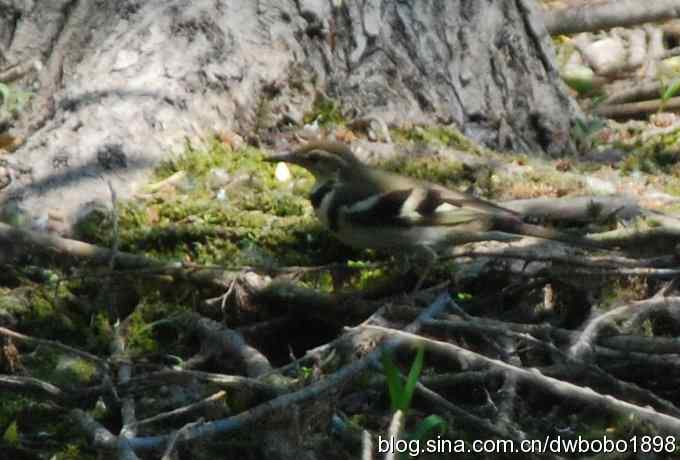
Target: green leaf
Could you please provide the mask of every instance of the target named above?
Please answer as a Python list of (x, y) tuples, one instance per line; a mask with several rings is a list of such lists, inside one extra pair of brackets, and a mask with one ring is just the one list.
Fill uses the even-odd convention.
[(383, 370), (386, 380), (390, 397), (391, 405), (393, 411), (402, 409), (399, 405), (404, 389), (402, 385), (399, 370), (396, 366), (392, 354), (389, 352), (384, 352), (381, 357), (381, 362), (383, 366)]
[(408, 438), (420, 440), (427, 438), (433, 432), (437, 430), (439, 434), (444, 434), (448, 428), (447, 422), (441, 417), (437, 415), (431, 415), (420, 421), (416, 426), (414, 431)]
[(12, 446), (17, 446), (19, 443), (19, 436), (16, 419), (8, 427), (5, 431), (3, 437), (3, 441)]
[(595, 88), (594, 77), (595, 75), (592, 69), (583, 65), (567, 65), (562, 71), (562, 78), (568, 86), (575, 90), (580, 94), (586, 94), (590, 92)]
[(423, 367), (424, 357), (424, 347), (419, 344), (416, 356), (411, 366), (403, 391), (402, 397), (400, 403), (400, 410), (406, 411), (410, 406), (411, 400)]
[(680, 77), (675, 77), (669, 84), (664, 91), (661, 98), (663, 103), (667, 102), (671, 98), (675, 96), (680, 90)]
[(3, 104), (7, 104), (7, 103), (9, 99), (11, 90), (10, 90), (9, 86), (3, 83), (0, 83), (0, 96), (2, 96), (2, 98)]

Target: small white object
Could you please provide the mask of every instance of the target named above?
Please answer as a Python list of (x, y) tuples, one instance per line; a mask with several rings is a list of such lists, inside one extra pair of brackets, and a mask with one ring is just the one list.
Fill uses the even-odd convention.
[(290, 180), (292, 176), (288, 167), (285, 162), (279, 162), (276, 167), (275, 171), (275, 175), (276, 179), (280, 182), (286, 182)]
[(617, 37), (609, 37), (594, 42), (584, 48), (583, 53), (586, 60), (593, 68), (597, 74), (603, 75), (614, 72), (626, 65), (627, 52), (625, 47), (621, 40)]

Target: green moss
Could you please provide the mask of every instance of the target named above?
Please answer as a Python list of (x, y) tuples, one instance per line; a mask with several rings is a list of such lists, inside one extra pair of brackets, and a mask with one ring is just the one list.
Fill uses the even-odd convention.
[(650, 174), (657, 174), (662, 173), (680, 176), (680, 168), (676, 167), (680, 160), (680, 130), (653, 137), (643, 143), (641, 142), (633, 146), (632, 154), (627, 157), (624, 161), (621, 169), (624, 174), (630, 173), (634, 171), (639, 171)]
[(91, 383), (96, 373), (97, 369), (95, 365), (90, 361), (80, 358), (74, 358), (67, 361), (63, 367), (63, 371), (68, 377), (71, 383), (77, 383), (85, 385)]
[[(2, 391), (0, 395), (0, 432), (3, 436), (1, 444), (10, 445), (21, 448), (23, 435), (30, 440), (30, 449), (34, 452), (40, 452), (46, 458), (89, 460), (96, 458), (93, 452), (88, 452), (87, 443), (81, 429), (67, 417), (55, 417), (55, 407), (53, 403), (37, 402), (25, 397)], [(42, 432), (40, 436), (35, 435)]]
[(396, 142), (410, 142), (423, 143), (437, 147), (451, 147), (471, 153), (481, 154), (489, 151), (468, 138), (456, 128), (452, 126), (417, 126), (409, 129), (399, 128), (391, 129), (391, 134)]
[[(275, 165), (264, 161), (265, 152), (248, 146), (235, 151), (216, 141), (203, 148), (198, 148), (188, 143), (184, 153), (160, 166), (156, 179), (165, 180), (181, 172), (187, 174), (181, 184), (158, 189), (144, 200), (121, 204), (119, 211), (119, 241), (122, 250), (146, 254), (165, 260), (187, 260), (199, 264), (216, 264), (229, 266), (250, 265), (264, 262), (268, 265), (313, 263), (308, 254), (319, 256), (322, 250), (311, 247), (324, 241), (307, 199), (307, 193), (313, 182), (311, 176), (300, 168), (294, 168), (292, 181), (281, 183), (274, 176)], [(99, 227), (89, 234), (89, 239), (109, 247), (111, 224), (108, 217)], [(224, 184), (211, 184), (211, 176), (217, 170), (227, 177)]]
[(2, 439), (4, 442), (11, 446), (17, 446), (20, 440), (19, 438), (19, 434), (16, 421), (12, 421), (4, 432)]
[(451, 161), (435, 156), (411, 158), (402, 157), (396, 158), (383, 163), (380, 166), (387, 170), (419, 179), (431, 181), (445, 186), (454, 187), (459, 186), (461, 182), (471, 182), (475, 180), (475, 176), (474, 171), (462, 162)]
[(141, 355), (156, 352), (158, 349), (158, 343), (154, 338), (153, 329), (147, 326), (147, 324), (144, 320), (142, 310), (138, 308), (133, 314), (128, 317), (127, 325), (128, 347), (129, 352), (133, 355)]
[(333, 126), (341, 126), (345, 124), (346, 120), (342, 113), (341, 105), (336, 101), (321, 94), (316, 95), (311, 112), (305, 114), (303, 120), (305, 124), (318, 123), (318, 125), (322, 127)]
[(12, 296), (8, 296), (4, 302), (4, 308), (11, 308), (7, 303), (15, 302), (11, 307), (15, 308), (16, 315), (26, 330), (37, 331), (36, 335), (44, 337), (65, 337), (67, 343), (76, 344), (81, 337), (77, 332), (86, 320), (82, 318), (74, 311), (72, 302), (73, 296), (65, 282), (57, 285), (33, 285), (31, 289), (25, 289), (19, 288), (15, 290)]
[(58, 460), (80, 460), (93, 459), (97, 457), (91, 455), (87, 455), (83, 453), (82, 449), (79, 445), (73, 444), (67, 444), (61, 451), (56, 453), (51, 459)]
[(89, 336), (88, 344), (90, 349), (97, 349), (108, 350), (113, 336), (113, 330), (109, 321), (108, 314), (102, 311), (95, 314), (92, 318), (90, 328), (93, 332)]
[(356, 283), (357, 287), (361, 289), (369, 287), (375, 285), (376, 280), (383, 279), (389, 274), (389, 270), (383, 267), (379, 267), (377, 268), (365, 269), (360, 272)]
[(19, 395), (16, 395), (9, 392), (2, 392), (0, 395), (0, 429), (3, 433), (15, 419), (19, 410), (28, 404), (29, 400)]
[(9, 289), (0, 289), (0, 311), (10, 315), (14, 317), (22, 315), (29, 309), (29, 302), (25, 295), (20, 293), (16, 293)]

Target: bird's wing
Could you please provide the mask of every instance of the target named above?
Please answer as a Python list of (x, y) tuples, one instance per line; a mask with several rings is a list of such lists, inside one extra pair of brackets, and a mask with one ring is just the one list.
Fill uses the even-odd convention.
[(440, 185), (380, 170), (367, 169), (362, 178), (373, 184), (375, 189), (388, 191), (393, 190), (401, 191), (412, 189), (423, 195), (422, 191), (426, 191), (423, 204), (423, 209), (430, 212), (445, 203), (458, 208), (472, 209), (476, 211), (513, 219), (521, 219), (520, 214), (486, 200), (474, 196), (470, 194), (449, 189)]
[(462, 199), (456, 204), (452, 204), (441, 198), (441, 194), (436, 190), (429, 188), (416, 187), (372, 195), (347, 207), (343, 211), (343, 217), (348, 223), (367, 226), (378, 226), (387, 224), (409, 226), (462, 226), (471, 230), (485, 230), (490, 228), (495, 220), (494, 214), (463, 205)]
[(469, 194), (452, 190), (443, 187), (435, 186), (431, 189), (437, 194), (439, 199), (443, 202), (459, 208), (464, 208), (473, 209), (477, 211), (508, 218), (521, 219), (520, 214), (516, 212), (498, 205), (492, 202), (478, 198)]

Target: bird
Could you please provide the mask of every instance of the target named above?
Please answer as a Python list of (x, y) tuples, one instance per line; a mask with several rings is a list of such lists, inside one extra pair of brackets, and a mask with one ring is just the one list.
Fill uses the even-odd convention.
[(361, 162), (347, 144), (327, 141), (312, 141), (292, 151), (267, 157), (268, 162), (283, 162), (299, 166), (309, 171), (316, 180), (308, 196), (316, 215), (323, 225), (343, 243), (356, 249), (372, 249), (396, 254), (405, 253), (424, 254), (427, 259), (434, 259), (447, 248), (465, 243), (490, 240), (511, 241), (525, 235), (567, 243), (589, 248), (599, 248), (598, 243), (587, 238), (524, 222), (520, 214), (487, 200), (437, 184), (389, 172)]

